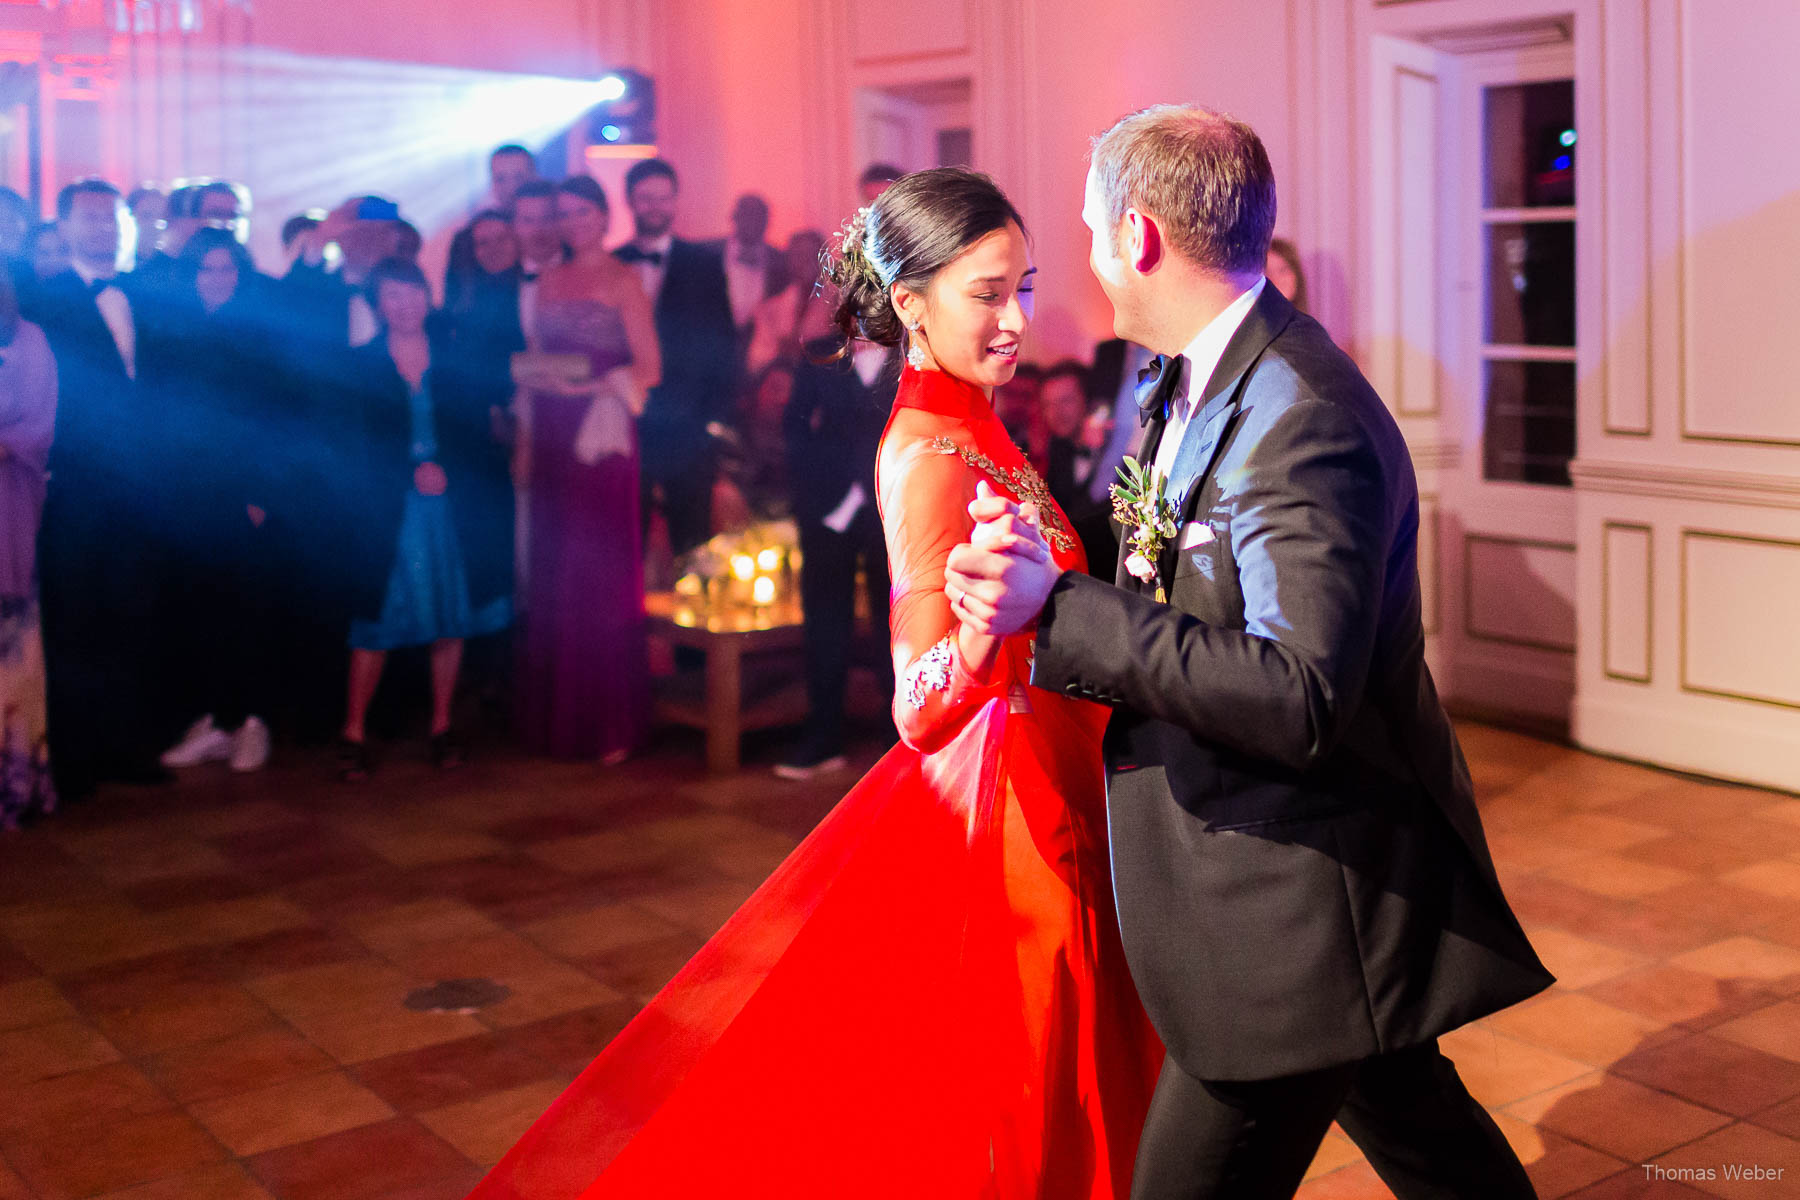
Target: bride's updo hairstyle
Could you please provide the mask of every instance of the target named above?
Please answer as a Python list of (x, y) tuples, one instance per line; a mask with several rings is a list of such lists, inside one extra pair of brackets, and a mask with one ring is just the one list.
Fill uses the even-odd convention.
[(937, 273), (984, 237), (1013, 223), (1025, 226), (1015, 207), (988, 176), (965, 168), (943, 167), (907, 174), (888, 187), (871, 206), (860, 209), (822, 256), (823, 274), (840, 298), (834, 319), (847, 347), (856, 338), (888, 347), (901, 345), (906, 331), (890, 295), (896, 282), (922, 296)]

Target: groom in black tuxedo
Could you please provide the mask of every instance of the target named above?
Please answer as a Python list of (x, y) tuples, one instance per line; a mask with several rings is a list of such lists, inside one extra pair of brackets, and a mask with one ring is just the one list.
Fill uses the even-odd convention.
[(1106, 738), (1109, 818), (1119, 920), (1134, 981), (1168, 1052), (1140, 1147), (1132, 1195), (1143, 1200), (1291, 1197), (1334, 1118), (1402, 1199), (1534, 1196), (1521, 1164), (1436, 1045), (1438, 1035), (1539, 992), (1551, 983), (1505, 900), (1488, 853), (1465, 764), (1425, 664), (1417, 557), (1418, 495), (1407, 449), (1385, 405), (1326, 333), (1261, 278), (1276, 211), (1272, 169), (1250, 128), (1209, 110), (1163, 106), (1126, 118), (1096, 142), (1083, 216), (1093, 235), (1092, 266), (1115, 308), (1115, 332), (1158, 352), (1140, 394), (1146, 427), (1137, 458), (1166, 472), (1179, 533), (1144, 563), (1122, 557), (1116, 584), (1057, 570), (1033, 528), (1002, 499), (976, 501), (977, 533), (950, 557), (948, 592), (961, 619), (1001, 635), (1037, 623), (1034, 685), (1114, 706)]

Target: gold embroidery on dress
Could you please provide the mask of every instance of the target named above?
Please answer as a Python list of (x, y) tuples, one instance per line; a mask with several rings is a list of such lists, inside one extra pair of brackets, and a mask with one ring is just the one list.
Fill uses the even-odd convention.
[(983, 472), (1022, 501), (1030, 501), (1036, 505), (1040, 516), (1040, 528), (1046, 538), (1056, 549), (1067, 552), (1073, 548), (1074, 537), (1063, 524), (1059, 510), (1044, 480), (1028, 462), (1009, 470), (1003, 469), (989, 457), (946, 436), (938, 436), (931, 441), (932, 449), (942, 455), (959, 455), (966, 464)]

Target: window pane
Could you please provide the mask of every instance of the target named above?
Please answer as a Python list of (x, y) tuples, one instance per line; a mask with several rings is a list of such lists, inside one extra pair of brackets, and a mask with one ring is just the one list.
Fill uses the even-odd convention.
[(1488, 312), (1486, 339), (1491, 344), (1571, 347), (1575, 345), (1575, 229), (1572, 221), (1523, 224), (1497, 224), (1488, 227)]
[(1575, 170), (1576, 138), (1573, 81), (1557, 81), (1484, 88), (1486, 172), (1486, 208), (1565, 206), (1575, 204)]
[(1575, 451), (1576, 367), (1571, 363), (1491, 361), (1486, 364), (1486, 415), (1483, 446), (1485, 479), (1492, 481), (1570, 486), (1568, 464)]

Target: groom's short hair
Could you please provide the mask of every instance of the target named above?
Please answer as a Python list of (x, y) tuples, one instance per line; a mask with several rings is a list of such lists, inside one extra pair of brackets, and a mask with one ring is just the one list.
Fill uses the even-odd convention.
[(1114, 236), (1129, 207), (1156, 217), (1175, 250), (1205, 268), (1236, 274), (1263, 270), (1276, 221), (1276, 191), (1272, 168), (1263, 144), (1250, 126), (1226, 114), (1197, 106), (1157, 105), (1125, 117), (1092, 142), (1092, 164), (1108, 220), (1109, 236)]

